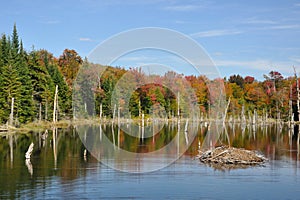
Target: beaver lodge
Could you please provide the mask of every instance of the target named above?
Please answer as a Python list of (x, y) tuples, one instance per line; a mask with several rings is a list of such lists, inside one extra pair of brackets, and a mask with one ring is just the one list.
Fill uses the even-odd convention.
[(258, 165), (262, 165), (267, 159), (262, 155), (254, 151), (246, 150), (244, 149), (225, 146), (221, 146), (214, 149), (203, 152), (199, 151), (199, 155), (197, 157), (201, 162), (209, 165), (217, 169), (221, 169), (222, 170), (227, 169), (246, 168), (250, 166)]

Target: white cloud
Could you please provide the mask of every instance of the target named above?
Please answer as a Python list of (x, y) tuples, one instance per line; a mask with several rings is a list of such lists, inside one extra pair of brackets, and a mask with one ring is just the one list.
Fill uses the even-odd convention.
[(91, 42), (93, 40), (89, 38), (79, 38), (80, 41), (89, 42)]
[(201, 7), (197, 5), (174, 5), (172, 6), (167, 6), (163, 8), (164, 10), (175, 11), (190, 11), (195, 10)]
[(46, 21), (45, 23), (50, 24), (57, 24), (61, 22), (58, 20), (48, 20), (50, 21)]
[(242, 67), (240, 66), (254, 68), (259, 69), (263, 69), (265, 70), (271, 63), (269, 61), (265, 60), (246, 61), (231, 60), (214, 60), (214, 61), (217, 66), (221, 66), (230, 67), (228, 66), (235, 67)]
[(290, 60), (297, 63), (300, 63), (300, 57), (291, 57)]
[(218, 56), (223, 56), (225, 54), (222, 52), (215, 52), (211, 55)]
[(149, 61), (154, 61), (150, 59), (154, 59), (153, 58), (141, 55), (139, 56), (125, 56), (127, 55), (123, 56), (114, 61), (114, 62), (118, 61), (119, 62), (134, 62), (132, 61), (136, 62)]
[(235, 35), (243, 33), (242, 31), (236, 30), (222, 29), (224, 30), (212, 30), (199, 32), (191, 34), (190, 36), (195, 37), (193, 38), (209, 37), (223, 36), (228, 35)]
[(39, 23), (53, 25), (54, 24), (58, 24), (62, 22), (58, 20), (50, 20), (46, 19), (42, 19), (38, 21)]
[(181, 20), (176, 20), (175, 23), (178, 24), (185, 24), (189, 23), (189, 22)]
[(275, 70), (284, 73), (291, 74), (292, 76), (293, 70), (292, 65), (293, 67), (293, 62), (283, 61), (274, 61), (261, 59), (261, 60), (246, 61), (230, 60), (214, 60), (214, 63), (219, 67), (235, 67), (238, 69), (244, 68), (242, 69), (244, 70), (251, 71), (255, 70), (260, 71), (270, 71)]
[(252, 19), (248, 19), (243, 22), (243, 23), (248, 24), (277, 24), (277, 23), (276, 21), (263, 19), (251, 18)]
[[(89, 7), (94, 8), (100, 7), (101, 8), (105, 6), (118, 6), (122, 5), (124, 6), (129, 5), (127, 6), (138, 5), (151, 5), (155, 4), (162, 3), (166, 2), (166, 0), (125, 0), (127, 1), (121, 0), (100, 0), (102, 1), (96, 0), (80, 0), (81, 4)], [(170, 1), (171, 3), (174, 1), (167, 0)]]
[(266, 29), (278, 30), (291, 29), (295, 29), (300, 28), (300, 25), (296, 24), (291, 24), (289, 25), (280, 25), (274, 26), (266, 27)]

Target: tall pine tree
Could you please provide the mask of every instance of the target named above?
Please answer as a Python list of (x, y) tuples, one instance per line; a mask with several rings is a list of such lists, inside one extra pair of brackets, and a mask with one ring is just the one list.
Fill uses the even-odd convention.
[(3, 123), (7, 118), (7, 110), (5, 109), (8, 109), (6, 102), (6, 96), (4, 92), (4, 79), (3, 81), (4, 75), (3, 76), (4, 69), (4, 64), (6, 59), (5, 57), (7, 53), (6, 54), (7, 50), (6, 47), (7, 47), (6, 43), (7, 41), (6, 36), (7, 35), (3, 34), (0, 41), (0, 78), (0, 115), (0, 123)]
[[(16, 100), (20, 99), (21, 98), (20, 89), (21, 83), (19, 79), (17, 70), (11, 65), (7, 65), (3, 67), (3, 72), (2, 70), (3, 78), (2, 77), (3, 85), (3, 92), (2, 94), (4, 98), (5, 102), (3, 106), (4, 113), (2, 113), (3, 115), (2, 122), (3, 122), (7, 121), (9, 116), (11, 103), (13, 97)], [(17, 102), (16, 102), (14, 108), (14, 112), (15, 114), (17, 110), (16, 110), (18, 106), (19, 106)]]
[(16, 63), (20, 79), (22, 86), (21, 84), (20, 90), (22, 98), (19, 100), (18, 113), (17, 112), (18, 116), (20, 122), (22, 123), (26, 122), (34, 120), (33, 119), (34, 113), (34, 107), (32, 95), (33, 93), (32, 80), (31, 82), (29, 68), (27, 64), (26, 59), (27, 56), (25, 50), (24, 52), (22, 41), (20, 43), (20, 48), (18, 57), (18, 63)]
[(34, 50), (29, 54), (28, 59), (28, 64), (30, 72), (30, 76), (32, 81), (33, 93), (34, 104), (36, 108), (36, 114), (36, 118), (40, 117), (38, 116), (40, 104), (42, 105), (43, 113), (45, 115), (47, 105), (49, 105), (52, 100), (53, 95), (55, 87), (51, 78), (45, 66), (40, 65), (38, 61), (37, 52)]

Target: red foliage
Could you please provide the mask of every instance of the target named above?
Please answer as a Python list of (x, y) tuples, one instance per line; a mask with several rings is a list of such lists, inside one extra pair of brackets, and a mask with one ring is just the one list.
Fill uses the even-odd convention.
[(245, 83), (250, 84), (254, 82), (255, 78), (251, 76), (246, 76), (244, 79), (244, 81)]
[(269, 74), (272, 79), (278, 80), (282, 80), (283, 78), (283, 77), (280, 72), (275, 71), (271, 71)]
[(275, 92), (274, 82), (272, 81), (267, 80), (266, 82), (265, 80), (265, 85), (264, 83), (266, 93), (269, 97), (270, 96)]

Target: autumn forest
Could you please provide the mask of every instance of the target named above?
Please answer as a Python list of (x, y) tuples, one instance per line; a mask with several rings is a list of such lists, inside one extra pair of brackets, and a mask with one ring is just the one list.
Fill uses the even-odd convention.
[[(52, 121), (53, 103), (55, 96), (56, 84), (58, 87), (58, 103), (57, 110), (58, 120), (71, 120), (73, 117), (74, 107), (72, 104), (72, 96), (73, 84), (78, 71), (86, 65), (92, 64), (85, 58), (82, 58), (75, 50), (69, 49), (65, 49), (59, 57), (55, 57), (52, 53), (44, 49), (38, 50), (33, 49), (29, 51), (24, 49), (22, 41), (18, 35), (16, 24), (11, 35), (3, 34), (0, 41), (0, 124), (4, 124), (9, 123), (15, 126), (26, 123), (40, 120), (45, 121)], [(272, 71), (264, 76), (264, 80), (258, 81), (255, 77), (249, 76), (233, 75), (217, 80), (225, 84), (226, 99), (231, 101), (230, 102), (227, 114), (233, 118), (240, 118), (242, 111), (248, 117), (256, 113), (261, 116), (267, 116), (273, 119), (278, 119), (286, 121), (290, 120), (291, 113), (294, 113), (295, 120), (298, 121), (297, 106), (297, 86), (296, 82), (297, 78), (296, 74), (289, 77), (283, 77), (280, 72)], [(175, 80), (183, 78), (190, 84), (196, 95), (194, 101), (198, 106), (203, 116), (207, 115), (211, 102), (209, 91), (206, 85), (210, 80), (205, 76), (187, 76), (173, 72), (168, 72), (168, 74), (156, 77), (155, 83), (143, 85), (135, 90), (130, 98), (129, 108), (132, 117), (138, 117), (142, 111), (146, 116), (150, 112), (150, 108), (154, 105), (159, 105), (164, 108), (169, 119), (177, 113), (177, 102), (175, 94), (161, 84), (164, 77), (171, 74)], [(107, 67), (101, 76), (98, 87), (93, 89), (95, 101), (95, 117), (101, 112), (104, 117), (111, 118), (113, 115), (113, 109), (111, 103), (112, 92), (117, 83), (128, 70), (142, 78), (147, 75), (135, 68), (126, 69), (119, 67)]]

